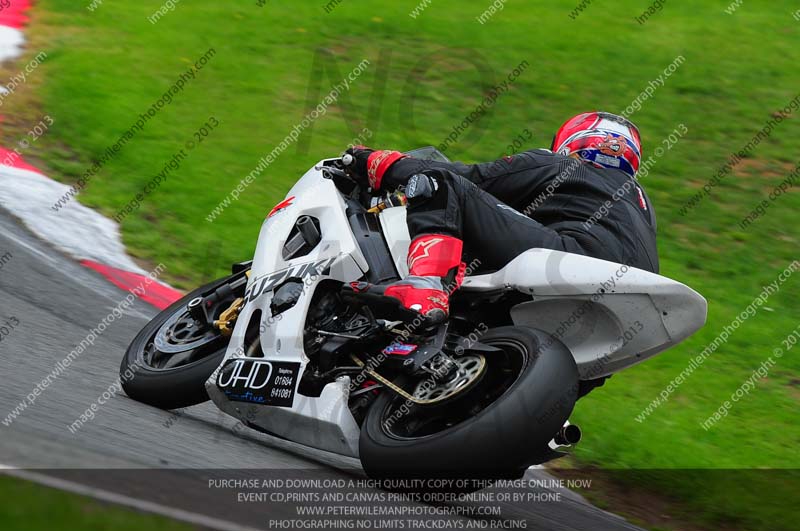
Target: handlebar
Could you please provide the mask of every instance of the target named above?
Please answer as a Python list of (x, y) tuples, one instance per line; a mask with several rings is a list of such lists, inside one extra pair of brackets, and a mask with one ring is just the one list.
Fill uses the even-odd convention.
[(344, 154), (340, 159), (336, 159), (318, 169), (320, 169), (324, 178), (332, 180), (338, 189), (346, 195), (352, 194), (358, 187), (358, 182), (350, 176), (347, 170), (348, 167), (352, 166), (354, 159), (351, 154)]
[[(345, 153), (341, 158), (328, 161), (323, 166), (318, 168), (322, 173), (324, 178), (332, 180), (339, 191), (346, 195), (351, 196), (355, 190), (359, 188), (359, 182), (353, 178), (349, 170), (351, 169), (355, 161), (354, 157), (350, 153)], [(369, 196), (361, 196), (360, 200), (369, 213), (378, 214), (387, 208), (406, 205), (407, 201), (403, 189), (390, 193), (386, 193), (381, 197), (372, 196), (371, 201)], [(364, 189), (359, 192), (366, 192)]]

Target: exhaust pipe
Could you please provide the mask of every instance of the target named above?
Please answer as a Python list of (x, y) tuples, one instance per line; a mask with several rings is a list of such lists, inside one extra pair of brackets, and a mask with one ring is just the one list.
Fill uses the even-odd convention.
[(568, 446), (577, 444), (581, 440), (582, 432), (579, 426), (567, 422), (559, 431), (554, 438), (554, 442), (558, 445), (563, 446)]

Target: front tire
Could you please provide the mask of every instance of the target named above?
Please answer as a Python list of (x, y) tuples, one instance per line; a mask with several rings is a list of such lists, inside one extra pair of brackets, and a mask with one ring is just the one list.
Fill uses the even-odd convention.
[[(196, 298), (206, 296), (241, 275), (237, 274), (214, 281), (191, 292), (161, 312), (140, 331), (129, 346), (123, 359), (120, 370), (122, 387), (129, 398), (163, 409), (176, 409), (196, 405), (210, 400), (205, 388), (206, 381), (223, 360), (230, 338), (222, 336), (217, 330), (208, 331), (209, 336), (203, 341), (193, 341), (191, 337), (186, 338), (186, 349), (180, 350), (180, 344), (170, 344), (169, 354), (156, 349), (156, 338), (170, 321), (174, 322), (173, 327), (192, 325), (186, 317), (188, 302)], [(232, 293), (209, 311), (212, 316), (217, 316), (233, 302), (237, 294)], [(173, 337), (182, 338), (188, 333), (181, 329), (179, 334), (169, 334)]]
[[(487, 367), (494, 372), (483, 377), (488, 383), (469, 390), (459, 402), (479, 402), (487, 387), (507, 376), (508, 387), (474, 416), (461, 416), (454, 425), (431, 431), (430, 421), (420, 421), (431, 406), (411, 406), (402, 398), (388, 390), (380, 395), (370, 409), (360, 432), (360, 459), (367, 474), (374, 478), (519, 478), (528, 467), (548, 453), (548, 443), (567, 420), (577, 399), (578, 371), (572, 355), (564, 345), (544, 332), (530, 328), (509, 326), (492, 329), (479, 339), (481, 343), (502, 349), (503, 353), (486, 353)], [(457, 407), (449, 403), (439, 408)], [(404, 405), (407, 411), (404, 418), (401, 414)], [(427, 428), (414, 428), (415, 423)]]

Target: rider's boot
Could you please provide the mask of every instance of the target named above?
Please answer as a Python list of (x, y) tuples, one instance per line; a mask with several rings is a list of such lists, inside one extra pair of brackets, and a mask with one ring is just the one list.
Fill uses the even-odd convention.
[(393, 299), (403, 307), (424, 317), (426, 326), (435, 325), (446, 320), (449, 313), (449, 298), (451, 293), (460, 287), (465, 271), (465, 265), (461, 260), (463, 241), (451, 236), (440, 234), (428, 234), (415, 238), (409, 248), (408, 259), (409, 276), (399, 281), (382, 285), (375, 285), (364, 282), (353, 282), (350, 286), (355, 292), (381, 296)]

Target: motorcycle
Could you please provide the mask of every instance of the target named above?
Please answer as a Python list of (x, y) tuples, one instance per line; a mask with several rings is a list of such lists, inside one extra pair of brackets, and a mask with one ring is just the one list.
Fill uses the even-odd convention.
[[(347, 287), (356, 282), (384, 283), (406, 277), (409, 239), (401, 193), (374, 198), (349, 177), (347, 155), (321, 161), (305, 174), (264, 220), (253, 260), (233, 265), (232, 274), (195, 290), (156, 316), (133, 340), (122, 363), (123, 387), (130, 398), (164, 409), (178, 409), (211, 400), (218, 408), (251, 428), (307, 446), (359, 459), (369, 477), (520, 477), (529, 466), (557, 458), (580, 439), (580, 428), (568, 422), (576, 401), (617, 372), (641, 362), (684, 340), (706, 323), (706, 299), (687, 286), (657, 274), (589, 257), (543, 249), (529, 249), (498, 271), (485, 271), (478, 260), (470, 261), (462, 287), (452, 295), (449, 320), (432, 328), (382, 299), (361, 294)], [(407, 153), (420, 159), (448, 161), (432, 146)]]

